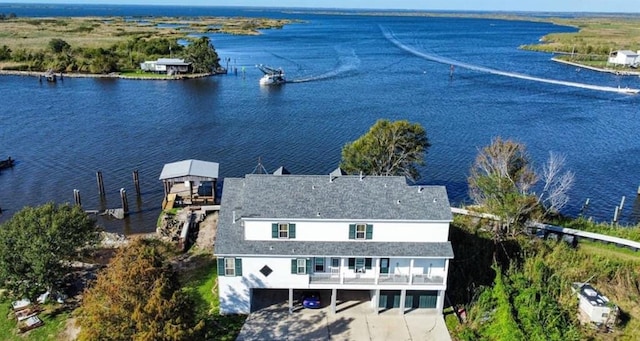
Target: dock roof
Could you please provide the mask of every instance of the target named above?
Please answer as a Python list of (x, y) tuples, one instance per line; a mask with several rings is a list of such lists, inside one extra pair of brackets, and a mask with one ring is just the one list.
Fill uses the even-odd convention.
[(191, 159), (165, 164), (160, 175), (159, 180), (166, 180), (185, 181), (198, 180), (211, 181), (218, 178), (219, 164), (214, 162), (210, 162)]

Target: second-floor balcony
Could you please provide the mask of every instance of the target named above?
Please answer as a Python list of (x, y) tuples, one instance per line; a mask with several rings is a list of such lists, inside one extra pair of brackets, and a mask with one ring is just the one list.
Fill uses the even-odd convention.
[(444, 278), (440, 276), (431, 276), (427, 274), (415, 274), (411, 276), (404, 274), (389, 274), (369, 275), (354, 273), (344, 272), (342, 273), (316, 273), (310, 274), (309, 278), (310, 284), (343, 284), (347, 285), (354, 284), (392, 285), (394, 284), (401, 285), (440, 285), (444, 284)]

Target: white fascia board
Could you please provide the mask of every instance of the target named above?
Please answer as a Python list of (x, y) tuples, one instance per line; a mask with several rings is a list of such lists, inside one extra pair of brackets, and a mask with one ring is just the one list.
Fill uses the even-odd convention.
[(371, 223), (380, 222), (389, 222), (412, 223), (439, 223), (452, 222), (454, 219), (446, 220), (431, 220), (395, 219), (324, 219), (320, 218), (316, 219), (310, 218), (305, 219), (299, 218), (260, 218), (242, 217), (238, 218), (247, 221), (256, 221), (271, 222), (276, 221), (299, 222), (315, 222), (319, 221), (334, 222), (373, 222)]
[(334, 258), (391, 258), (395, 259), (399, 258), (408, 259), (454, 259), (454, 257), (443, 256), (437, 257), (410, 256), (388, 256), (384, 255), (380, 256), (364, 256), (342, 255), (288, 255), (266, 254), (214, 254), (214, 256), (219, 257), (231, 257), (240, 258), (244, 257), (267, 258), (311, 258), (315, 257)]

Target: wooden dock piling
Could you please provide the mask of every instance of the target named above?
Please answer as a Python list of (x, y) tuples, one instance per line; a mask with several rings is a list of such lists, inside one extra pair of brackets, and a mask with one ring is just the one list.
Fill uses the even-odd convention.
[(134, 170), (133, 173), (133, 180), (136, 193), (138, 197), (142, 194), (141, 193), (139, 181), (139, 175), (138, 170)]
[(80, 206), (82, 206), (81, 202), (80, 191), (77, 189), (75, 189), (73, 190), (74, 194), (74, 199), (75, 205)]
[(99, 193), (102, 197), (103, 196), (105, 195), (105, 191), (103, 177), (101, 170), (96, 173), (98, 187)]
[(126, 190), (123, 188), (121, 188), (120, 191), (121, 200), (122, 204), (122, 208), (124, 212), (125, 216), (128, 212), (128, 203), (126, 194)]

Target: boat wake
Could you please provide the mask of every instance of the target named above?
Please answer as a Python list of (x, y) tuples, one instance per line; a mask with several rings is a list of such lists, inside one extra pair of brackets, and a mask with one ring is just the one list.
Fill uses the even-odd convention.
[(539, 82), (593, 90), (626, 94), (638, 94), (640, 89), (612, 87), (573, 82), (537, 77), (518, 73), (503, 71), (462, 62), (449, 58), (433, 54), (424, 53), (404, 44), (397, 38), (393, 32), (383, 27), (380, 27), (385, 38), (398, 47), (403, 50), (417, 56), (431, 61), (463, 68), (470, 70), (509, 77), (514, 78)]
[(353, 49), (345, 49), (341, 51), (336, 48), (337, 51), (340, 56), (338, 62), (338, 66), (334, 69), (319, 75), (316, 75), (293, 79), (291, 80), (287, 80), (287, 83), (299, 83), (315, 81), (328, 79), (330, 78), (334, 78), (348, 74), (358, 69), (361, 61)]

